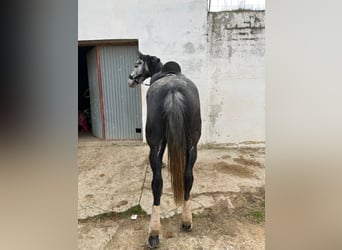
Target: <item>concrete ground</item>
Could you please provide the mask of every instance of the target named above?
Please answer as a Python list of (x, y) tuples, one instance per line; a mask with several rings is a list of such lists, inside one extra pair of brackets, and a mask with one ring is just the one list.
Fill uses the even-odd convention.
[[(170, 178), (167, 167), (163, 169), (164, 186), (161, 204), (162, 231), (160, 237), (161, 249), (265, 249), (264, 206), (265, 167), (264, 162), (265, 153), (263, 144), (247, 142), (237, 145), (199, 145), (198, 157), (194, 170), (194, 182), (191, 194), (194, 227), (192, 233), (185, 233), (180, 230), (180, 214), (183, 208), (174, 205), (170, 184)], [(78, 230), (79, 234), (78, 249), (144, 249), (152, 205), (151, 174), (148, 158), (149, 149), (147, 145), (141, 142), (128, 142), (102, 141), (92, 137), (80, 137), (78, 148), (78, 162), (79, 166), (78, 185)], [(131, 214), (137, 214), (137, 220), (131, 220)]]

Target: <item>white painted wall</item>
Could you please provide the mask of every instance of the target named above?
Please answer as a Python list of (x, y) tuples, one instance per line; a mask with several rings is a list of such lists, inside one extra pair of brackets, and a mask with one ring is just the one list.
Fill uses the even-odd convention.
[(210, 142), (216, 143), (229, 142), (254, 141), (264, 141), (265, 135), (265, 88), (264, 65), (265, 42), (264, 35), (264, 11), (238, 11), (230, 12), (210, 13), (208, 17), (208, 74), (211, 85), (209, 101), (209, 114), (208, 133), (210, 136)]
[[(179, 0), (119, 1), (100, 0), (96, 1), (86, 0), (79, 0), (78, 27), (78, 40), (126, 39), (139, 39), (139, 50), (144, 53), (157, 56), (164, 62), (171, 60), (177, 61), (181, 65), (183, 73), (197, 85), (200, 93), (203, 125), (202, 126), (202, 135), (200, 143), (226, 143), (246, 141), (264, 141), (264, 83), (263, 52), (264, 40), (263, 33), (258, 34), (259, 41), (248, 43), (235, 43), (235, 41), (227, 42), (232, 36), (225, 32), (223, 37), (212, 35), (212, 31), (220, 18), (214, 20), (211, 16), (207, 16), (207, 0), (195, 0), (183, 1)], [(145, 123), (146, 115), (145, 95), (148, 87), (143, 86), (143, 123)], [(233, 49), (227, 55), (227, 47), (230, 43)], [(217, 53), (213, 51), (213, 46), (222, 51)], [(238, 22), (244, 22), (244, 18), (240, 18)]]

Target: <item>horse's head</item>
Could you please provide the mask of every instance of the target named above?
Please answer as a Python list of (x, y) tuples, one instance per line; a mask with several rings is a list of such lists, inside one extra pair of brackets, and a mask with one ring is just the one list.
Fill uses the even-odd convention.
[(143, 84), (144, 80), (150, 77), (161, 70), (162, 64), (160, 61), (160, 59), (154, 56), (144, 55), (140, 52), (138, 52), (139, 56), (132, 71), (129, 76), (128, 83), (129, 87), (135, 88), (138, 84)]

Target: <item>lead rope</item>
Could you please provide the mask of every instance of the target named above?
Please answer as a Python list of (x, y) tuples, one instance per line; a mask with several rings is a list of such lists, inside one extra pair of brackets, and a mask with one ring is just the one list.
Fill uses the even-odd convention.
[(141, 192), (138, 204), (140, 206), (141, 201), (142, 197), (143, 189), (144, 191), (144, 186), (146, 181), (147, 171), (149, 165), (147, 164), (146, 163), (145, 173), (144, 180), (141, 188)]

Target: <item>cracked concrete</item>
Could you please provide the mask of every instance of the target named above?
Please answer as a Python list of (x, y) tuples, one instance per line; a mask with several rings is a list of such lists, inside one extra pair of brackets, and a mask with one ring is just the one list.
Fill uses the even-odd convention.
[[(140, 203), (141, 207), (150, 215), (152, 206), (152, 194), (151, 185), (152, 175), (148, 160), (148, 154), (149, 150), (146, 144), (134, 142), (117, 142), (101, 141), (94, 138), (80, 138), (78, 152), (79, 171), (78, 186), (78, 219), (84, 219), (110, 212), (121, 213)], [(235, 194), (243, 192), (254, 192), (258, 187), (263, 187), (265, 183), (264, 148), (251, 144), (238, 147), (224, 146), (199, 147), (198, 158), (194, 170), (194, 182), (191, 195), (193, 214), (199, 216), (205, 211), (212, 208), (218, 204), (225, 204), (227, 210), (236, 208), (233, 201)], [(143, 239), (147, 234), (148, 218), (139, 218), (140, 223), (127, 220), (127, 226), (113, 220), (106, 220), (105, 224), (91, 223), (79, 223), (79, 249), (141, 249), (145, 242), (134, 243), (134, 241), (128, 243), (118, 238), (118, 234), (125, 238), (135, 237)], [(162, 170), (164, 183), (163, 194), (161, 200), (161, 218), (173, 220), (181, 214), (183, 208), (175, 206), (171, 190), (169, 173), (167, 167)], [(196, 246), (207, 246), (202, 249), (212, 249), (211, 246), (216, 245), (220, 250), (221, 245), (227, 247), (230, 243), (231, 249), (244, 249), (236, 247), (237, 237), (228, 239), (225, 235), (220, 236), (221, 241), (209, 238), (205, 235), (189, 238), (184, 244)], [(171, 234), (171, 238), (167, 237), (168, 232), (164, 231), (162, 238), (169, 247), (177, 242), (174, 237), (184, 237), (178, 233), (176, 228)], [(175, 244), (176, 249), (189, 249)], [(252, 249), (264, 249), (261, 238), (261, 248)]]

